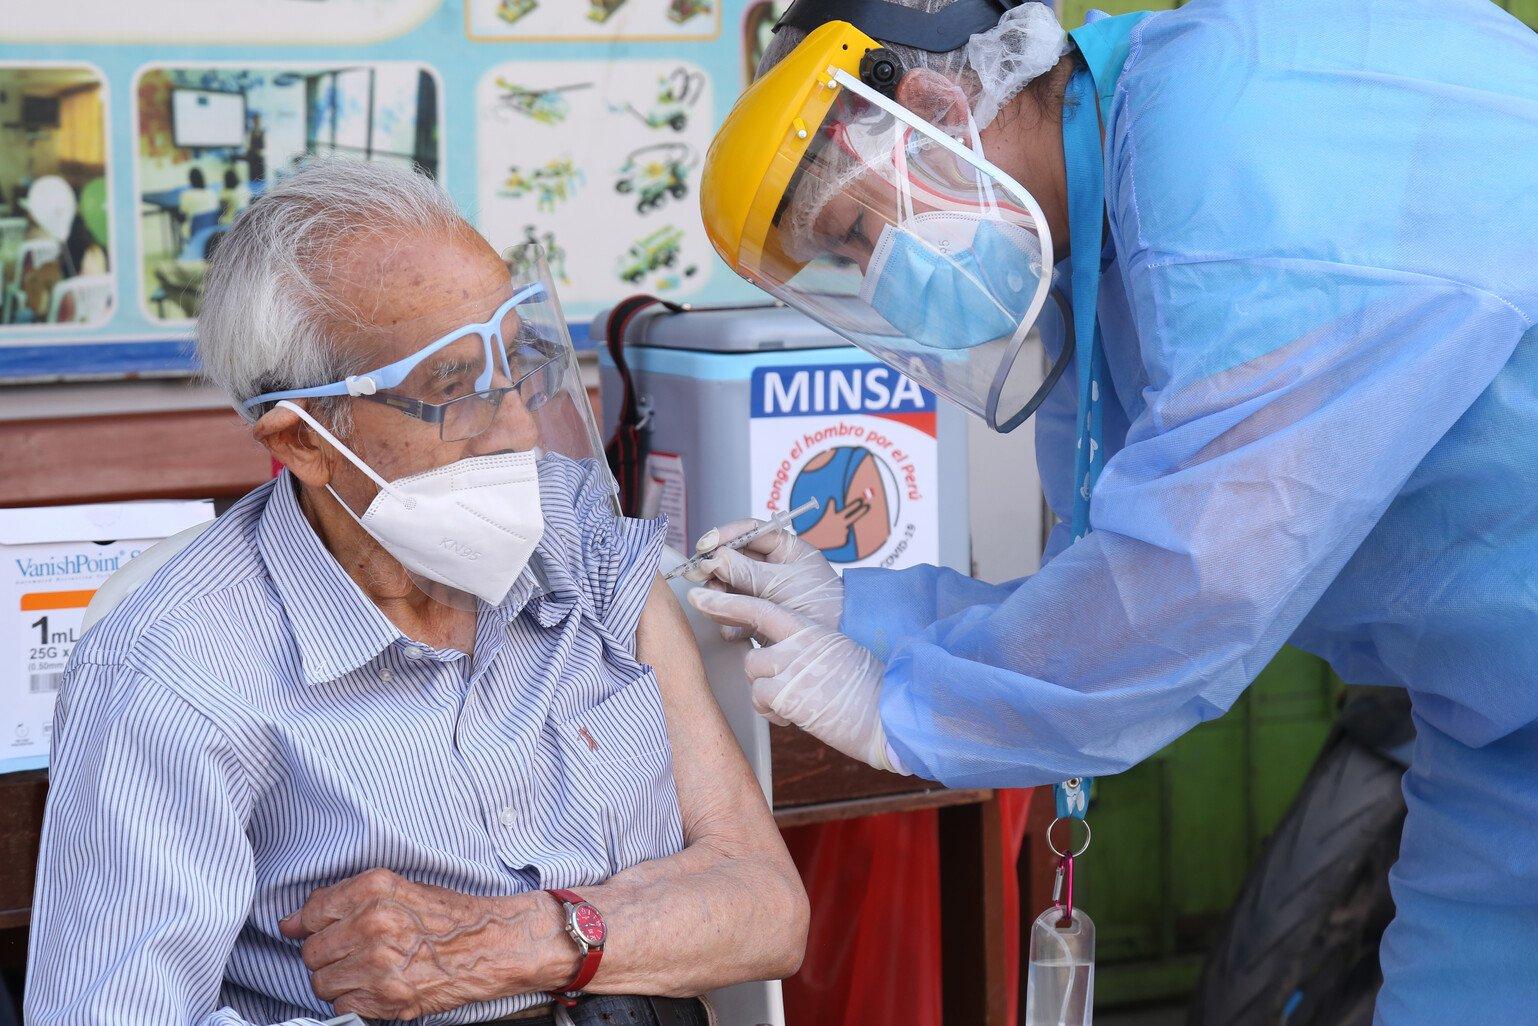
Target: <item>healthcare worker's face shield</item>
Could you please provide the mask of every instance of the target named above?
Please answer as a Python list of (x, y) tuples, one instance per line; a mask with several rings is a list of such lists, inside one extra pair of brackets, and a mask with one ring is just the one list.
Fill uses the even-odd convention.
[[(325, 385), (258, 395), (245, 405), (255, 413), (281, 402), (293, 409), (347, 459), (331, 492), (406, 572), (414, 585), (431, 598), (460, 608), (501, 601), (523, 575), (530, 594), (546, 585), (537, 572), (524, 572), (552, 514), (569, 520), (577, 510), (598, 504), (613, 510), (616, 491), (581, 380), (570, 335), (539, 247), (521, 247), (506, 254), (509, 279), (486, 294), (450, 303), (417, 319), (351, 332), (348, 348), (367, 355), (374, 368)], [(351, 429), (340, 439), (312, 414), (304, 400), (349, 396)]]
[(915, 380), (983, 418), (994, 430), (1010, 431), (1030, 416), (1071, 357), (1071, 348), (1060, 344), (1049, 354), (1035, 328), (1051, 290), (1052, 244), (1041, 208), (1030, 194), (983, 158), (981, 143), (966, 111), (945, 131), (860, 81), (861, 61), (879, 45), (846, 23), (824, 24), (744, 94), (715, 139), (702, 180), (702, 204), (707, 230), (721, 256), (745, 278), (822, 323)]

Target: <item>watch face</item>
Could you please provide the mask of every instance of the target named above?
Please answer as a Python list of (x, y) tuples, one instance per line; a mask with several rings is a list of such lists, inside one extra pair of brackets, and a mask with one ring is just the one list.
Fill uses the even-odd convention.
[(602, 947), (606, 937), (606, 929), (602, 916), (595, 907), (584, 902), (575, 906), (571, 916), (571, 923), (575, 931), (585, 943), (592, 947)]

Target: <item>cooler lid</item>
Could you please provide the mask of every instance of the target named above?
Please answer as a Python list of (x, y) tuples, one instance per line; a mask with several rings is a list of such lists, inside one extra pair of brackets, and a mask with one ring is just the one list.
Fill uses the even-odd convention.
[[(680, 313), (673, 313), (658, 305), (640, 312), (631, 321), (625, 345), (721, 353), (743, 353), (848, 347), (851, 343), (796, 310), (779, 304), (755, 304), (751, 305), (692, 306)], [(604, 344), (609, 311), (605, 309), (593, 318), (590, 337), (595, 343)]]

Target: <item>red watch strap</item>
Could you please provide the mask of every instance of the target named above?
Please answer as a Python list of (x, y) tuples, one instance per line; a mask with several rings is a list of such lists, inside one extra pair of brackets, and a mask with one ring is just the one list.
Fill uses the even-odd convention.
[[(585, 945), (584, 956), (575, 976), (560, 992), (552, 992), (551, 997), (560, 1004), (567, 1007), (575, 1006), (576, 1002), (570, 995), (578, 993), (593, 979), (597, 972), (603, 957), (603, 944), (595, 945)], [(569, 889), (553, 889), (546, 891), (561, 902), (571, 905), (585, 904), (594, 908), (579, 895)]]
[(595, 976), (602, 958), (603, 952), (602, 948), (593, 947), (588, 949), (576, 975), (564, 989), (566, 993), (580, 992)]

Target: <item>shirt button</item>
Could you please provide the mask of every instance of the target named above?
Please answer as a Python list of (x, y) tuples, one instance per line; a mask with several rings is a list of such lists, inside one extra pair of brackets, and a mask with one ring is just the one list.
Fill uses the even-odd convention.
[(498, 821), (505, 827), (511, 827), (516, 823), (517, 819), (516, 811), (512, 806), (508, 806), (501, 809), (498, 814)]
[(395, 676), (393, 671), (389, 669), (382, 669), (379, 674), (380, 680), (386, 683), (394, 682)]
[(421, 660), (425, 656), (421, 649), (414, 647), (407, 647), (405, 650), (406, 657), (412, 660)]

